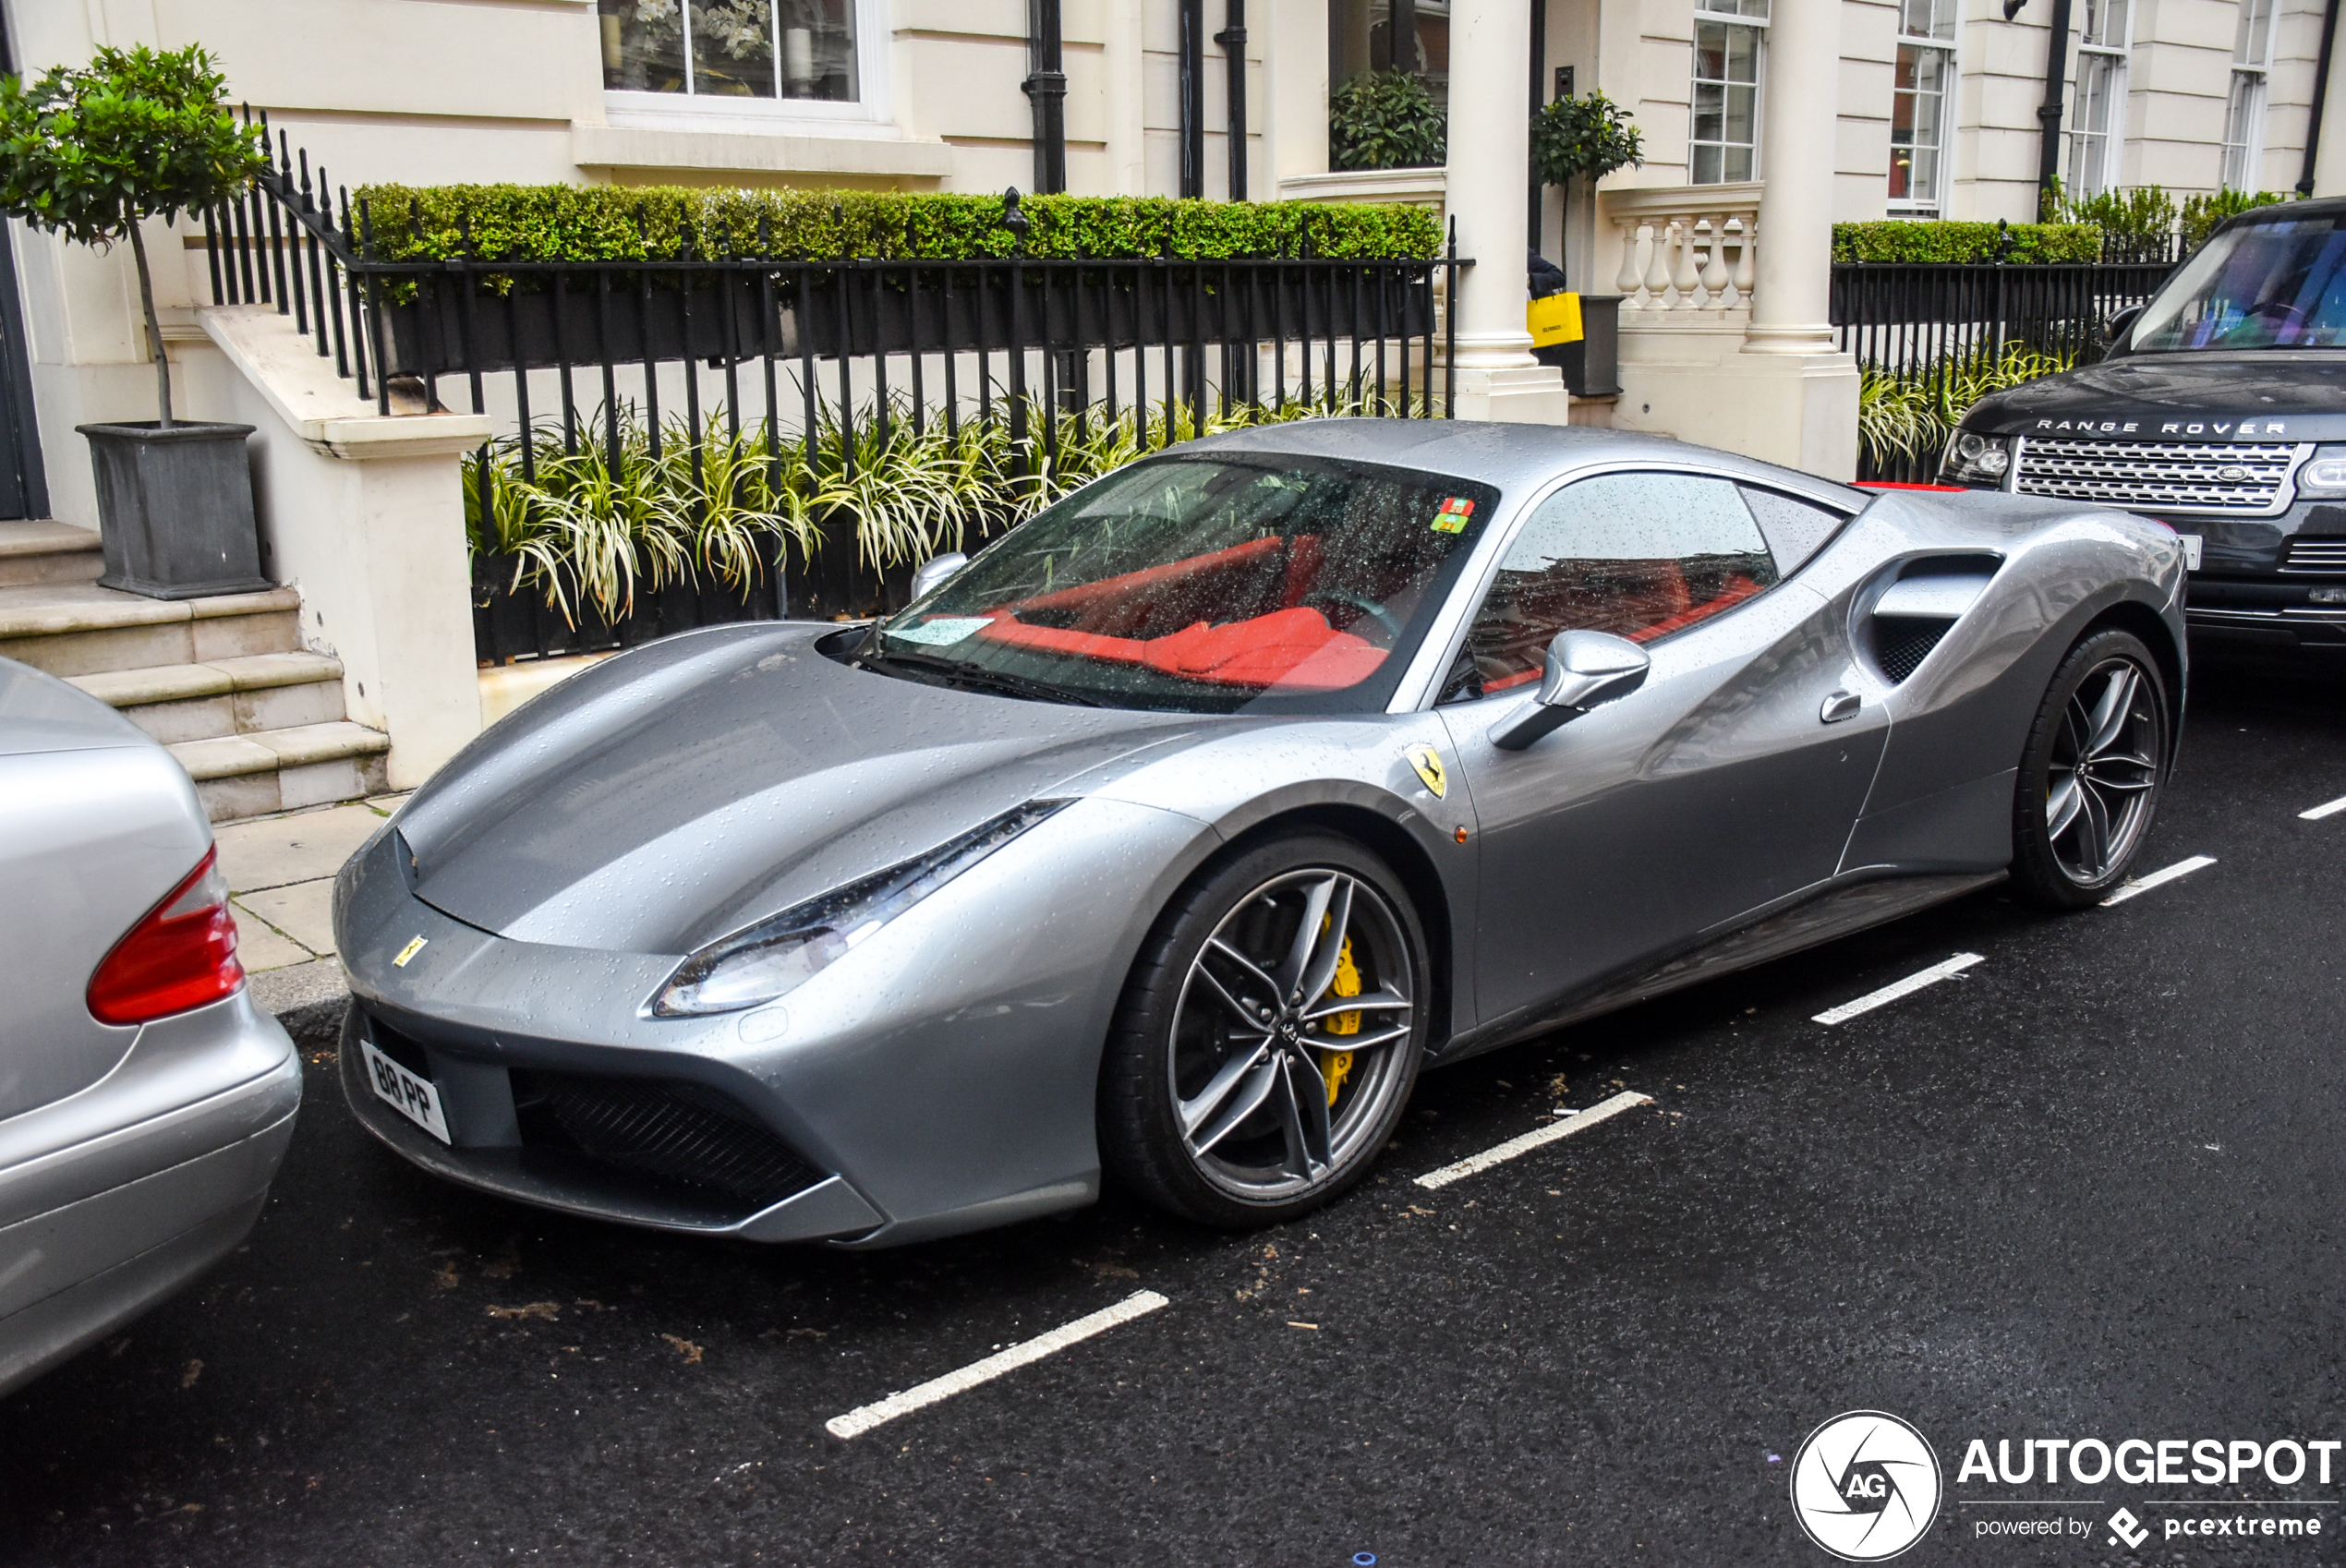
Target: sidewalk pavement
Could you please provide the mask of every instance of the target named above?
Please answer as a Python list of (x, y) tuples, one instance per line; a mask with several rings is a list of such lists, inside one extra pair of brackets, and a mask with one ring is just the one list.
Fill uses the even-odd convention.
[(238, 956), (251, 978), (252, 994), (260, 1006), (289, 1021), (326, 1023), (328, 1015), (338, 1015), (346, 995), (344, 972), (335, 953), (331, 914), (333, 880), (342, 864), (396, 810), (405, 794), (394, 794), (222, 824), (214, 830), (221, 869), (228, 883), (239, 933)]

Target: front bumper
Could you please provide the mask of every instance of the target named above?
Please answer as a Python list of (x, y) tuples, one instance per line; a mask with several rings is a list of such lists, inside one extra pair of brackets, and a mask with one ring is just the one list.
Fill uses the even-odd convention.
[[(425, 1169), (479, 1189), (584, 1216), (709, 1236), (884, 1246), (1008, 1223), (1090, 1202), (1099, 1191), (1094, 1094), (1099, 1055), (1124, 977), (1154, 912), (1216, 838), (1197, 821), (1147, 806), (1094, 800), (1055, 814), (890, 923), (883, 932), (768, 1007), (703, 1018), (651, 1018), (645, 1005), (679, 961), (676, 956), (544, 946), (500, 937), (443, 914), (408, 891), (387, 834), (345, 866), (337, 893), (337, 931), (355, 1000), (344, 1034), (341, 1075), (353, 1112), (381, 1140)], [(446, 1144), (392, 1108), (369, 1080), (362, 1040), (434, 1087), (451, 1133)]]
[(0, 1393), (18, 1386), (166, 1297), (239, 1244), (258, 1216), (291, 1137), (301, 1090), (299, 1060), (284, 1030), (241, 992), (221, 1002), (145, 1025), (122, 1062), (106, 1078), (72, 1096), (0, 1123), (0, 1260), (13, 1265), (0, 1271)]
[[(710, 1063), (590, 1051), (567, 1043), (502, 1036), (490, 1053), (441, 1035), (430, 1020), (354, 1001), (345, 1015), (338, 1059), (345, 1095), (359, 1122), (393, 1151), (433, 1174), (503, 1197), (588, 1217), (661, 1229), (765, 1241), (848, 1238), (877, 1229), (885, 1218), (841, 1176), (817, 1169), (741, 1103), (742, 1085), (713, 1086), (706, 1080)], [(370, 1044), (434, 1086), (455, 1142), (443, 1144), (377, 1095), (369, 1077), (363, 1045)], [(577, 1094), (603, 1085), (602, 1115), (561, 1116), (546, 1088), (556, 1080)], [(598, 1071), (577, 1072), (583, 1055)]]

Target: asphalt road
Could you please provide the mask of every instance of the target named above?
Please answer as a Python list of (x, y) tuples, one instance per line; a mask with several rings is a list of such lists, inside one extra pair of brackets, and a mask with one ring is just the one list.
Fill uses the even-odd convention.
[[(2068, 1496), (2158, 1518), (2146, 1501), (2346, 1498), (2346, 1460), (2333, 1487), (1986, 1488), (1955, 1476), (1969, 1438), (2346, 1438), (2340, 964), (2346, 814), (2306, 823), (2296, 813), (2346, 793), (2346, 692), (2206, 671), (2145, 868), (2210, 854), (2216, 862), (2115, 908), (2047, 918), (1988, 892), (1885, 929), (1427, 1077), (1380, 1177), (1305, 1224), (1241, 1238), (1196, 1231), (1117, 1198), (1075, 1216), (884, 1255), (703, 1245), (544, 1216), (429, 1180), (370, 1143), (343, 1109), (320, 1038), (294, 1152), (250, 1244), (199, 1287), (0, 1406), (0, 1562), (35, 1564), (870, 1563), (1383, 1564), (1829, 1562), (1795, 1525), (1785, 1474), (1812, 1427), (1855, 1407), (1895, 1412), (1932, 1440), (1951, 1501), (1905, 1562), (2331, 1562), (2346, 1557), (2346, 1506), (2287, 1510), (2327, 1521), (2319, 1539), (2147, 1540), (2139, 1554), (2090, 1538), (1981, 1538), (1983, 1520), (2042, 1515), (2008, 1500)], [(845, 1441), (825, 1421), (1148, 1289), (1167, 1307)], [(1626, 1089), (1655, 1103), (1434, 1192), (1409, 1179)], [(1811, 1016), (1962, 951), (1982, 955), (1968, 971), (1833, 1028)]]

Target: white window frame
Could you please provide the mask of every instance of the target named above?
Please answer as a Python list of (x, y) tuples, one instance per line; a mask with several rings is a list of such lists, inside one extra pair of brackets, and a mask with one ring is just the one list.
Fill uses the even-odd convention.
[[(2255, 192), (2261, 183), (2257, 174), (2263, 155), (2263, 138), (2269, 97), (2269, 76), (2279, 7), (2273, 0), (2240, 0), (2241, 13), (2236, 37), (2222, 146), (2219, 151), (2218, 187)], [(2254, 6), (2264, 6), (2261, 24), (2255, 18)]]
[[(1760, 151), (1763, 138), (1770, 16), (1750, 16), (1735, 9), (1713, 9), (1698, 0), (1693, 21), (1697, 27), (1705, 22), (1751, 29), (1754, 50), (1754, 81), (1750, 84), (1753, 103), (1750, 181), (1765, 178)], [(1695, 135), (1699, 107), (1696, 88), (1706, 80), (1689, 72), (1689, 131), (1687, 169), (1688, 184), (1738, 183), (1726, 175), (1724, 149), (1744, 147), (1743, 143), (1702, 140)], [(1722, 148), (1720, 181), (1700, 181), (1696, 173), (1696, 150), (1699, 146)], [(1690, 38), (1690, 65), (1699, 60), (1699, 45)]]
[[(2067, 193), (2074, 199), (2114, 191), (2121, 182), (2128, 95), (2128, 79), (2135, 7), (2134, 0), (2086, 0), (2089, 21), (2098, 7), (2105, 19), (2113, 9), (2122, 11), (2123, 24), (2118, 38), (2092, 41), (2088, 28), (2081, 26), (2072, 96), (2071, 127), (2063, 166)], [(2086, 87), (2089, 66), (2100, 79), (2101, 90), (2098, 103), (2105, 118), (2099, 130), (2085, 131)], [(2091, 159), (2098, 167), (2083, 168), (2080, 146), (2089, 139), (2099, 143), (2098, 156)]]
[[(1959, 66), (1957, 45), (1961, 29), (1961, 5), (1954, 0), (1934, 0), (1933, 10), (1945, 2), (1950, 17), (1951, 30), (1947, 37), (1909, 33), (1905, 29), (1905, 6), (1902, 1), (1895, 47), (1935, 50), (1943, 59), (1933, 188), (1926, 195), (1914, 195), (1888, 199), (1890, 211), (1933, 219), (1942, 213), (1951, 182), (1949, 164), (1953, 151), (1951, 132), (1956, 106)], [(1895, 84), (1895, 56), (1893, 52), (1893, 105), (1900, 92)]]
[(886, 0), (855, 0), (857, 101), (840, 102), (807, 99), (764, 98), (605, 90), (602, 95), (608, 122), (614, 127), (732, 132), (777, 131), (813, 134), (889, 125), (892, 119), (888, 61), (889, 51)]

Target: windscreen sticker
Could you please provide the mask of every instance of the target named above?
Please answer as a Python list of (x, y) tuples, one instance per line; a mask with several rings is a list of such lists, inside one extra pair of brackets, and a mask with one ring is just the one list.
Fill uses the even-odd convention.
[(1451, 534), (1462, 533), (1474, 512), (1475, 502), (1471, 498), (1453, 496), (1444, 501), (1434, 516), (1432, 525), (1434, 531)]
[(941, 617), (931, 619), (913, 627), (889, 630), (887, 635), (897, 640), (925, 645), (949, 645), (963, 641), (991, 623), (992, 617), (960, 618)]

